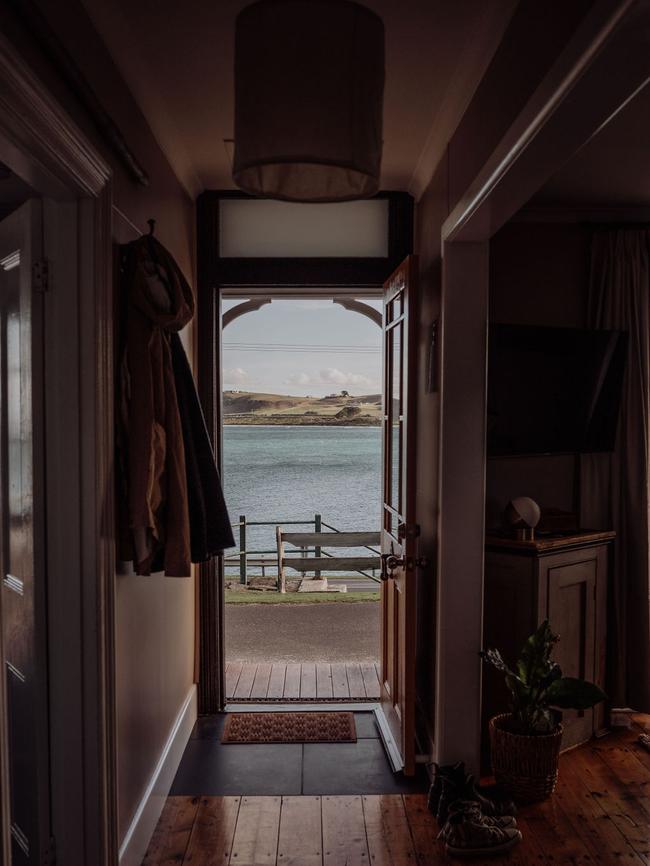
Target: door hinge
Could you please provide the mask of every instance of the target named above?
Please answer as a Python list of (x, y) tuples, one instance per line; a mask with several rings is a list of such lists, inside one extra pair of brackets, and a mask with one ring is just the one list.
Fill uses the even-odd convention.
[(44, 293), (49, 290), (49, 263), (47, 259), (43, 258), (34, 262), (32, 268), (32, 279), (33, 289), (35, 292)]
[(400, 540), (405, 539), (411, 539), (419, 537), (420, 533), (420, 526), (417, 524), (412, 524), (400, 523), (398, 526), (398, 537)]
[(43, 866), (56, 866), (56, 846), (55, 837), (51, 836), (44, 856), (44, 862)]

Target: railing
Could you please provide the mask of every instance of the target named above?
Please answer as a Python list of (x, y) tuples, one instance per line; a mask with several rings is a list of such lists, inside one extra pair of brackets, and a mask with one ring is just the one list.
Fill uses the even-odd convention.
[[(239, 521), (232, 524), (233, 528), (239, 528), (239, 553), (229, 555), (224, 558), (224, 568), (239, 568), (239, 583), (246, 586), (248, 582), (248, 567), (254, 567), (261, 568), (264, 577), (266, 567), (273, 564), (277, 566), (277, 548), (271, 549), (247, 549), (247, 528), (255, 526), (314, 526), (315, 533), (321, 533), (324, 528), (336, 533), (343, 531), (322, 520), (322, 514), (315, 513), (313, 520), (294, 520), (252, 521), (247, 519), (245, 515), (240, 515)], [(333, 555), (323, 550), (321, 545), (317, 545), (312, 548), (301, 548), (289, 549), (284, 552), (295, 554), (299, 557), (305, 558), (309, 554), (313, 553), (315, 557), (329, 557), (333, 559)], [(355, 570), (353, 571), (373, 581), (380, 582), (373, 568), (372, 572)], [(379, 550), (365, 544), (363, 548), (379, 555)], [(320, 577), (321, 571), (314, 570), (315, 577)], [(269, 553), (274, 555), (265, 558)], [(307, 572), (299, 572), (304, 576)], [(324, 533), (325, 540), (328, 533)]]

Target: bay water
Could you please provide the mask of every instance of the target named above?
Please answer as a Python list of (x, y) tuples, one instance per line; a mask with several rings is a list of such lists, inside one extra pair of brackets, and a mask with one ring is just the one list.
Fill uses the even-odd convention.
[[(322, 514), (322, 520), (340, 531), (378, 531), (380, 527), (381, 499), (381, 427), (260, 426), (226, 425), (223, 430), (223, 486), (232, 523), (236, 523), (242, 514), (250, 521), (273, 521), (271, 526), (247, 527), (247, 550), (275, 551), (275, 524), (283, 524), (295, 531), (313, 531), (314, 514)], [(236, 565), (227, 568), (227, 577), (237, 579), (238, 569)], [(365, 550), (344, 550), (342, 555), (365, 555)], [(312, 521), (301, 526), (289, 526), (286, 521)], [(271, 561), (268, 574), (276, 574), (275, 562)], [(249, 574), (260, 574), (260, 569), (248, 568)], [(239, 540), (238, 527), (234, 527), (235, 539)], [(273, 553), (265, 553), (266, 558), (273, 559)], [(226, 555), (238, 554), (237, 548)]]

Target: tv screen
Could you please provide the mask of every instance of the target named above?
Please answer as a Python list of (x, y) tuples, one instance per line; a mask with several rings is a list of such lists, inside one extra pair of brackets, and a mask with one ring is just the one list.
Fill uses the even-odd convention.
[(487, 448), (488, 456), (537, 454), (606, 452), (614, 449), (627, 351), (627, 334), (619, 331), (586, 330), (494, 324), (489, 328)]

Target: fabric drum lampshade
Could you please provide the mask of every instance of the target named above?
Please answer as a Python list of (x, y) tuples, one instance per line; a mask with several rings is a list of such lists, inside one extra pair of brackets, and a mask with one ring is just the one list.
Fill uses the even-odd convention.
[(239, 188), (254, 195), (293, 201), (316, 202), (346, 201), (370, 196), (378, 192), (381, 162), (384, 73), (384, 29), (382, 20), (367, 8), (347, 0), (262, 0), (243, 9), (237, 17), (235, 51), (235, 148), (232, 177)]

